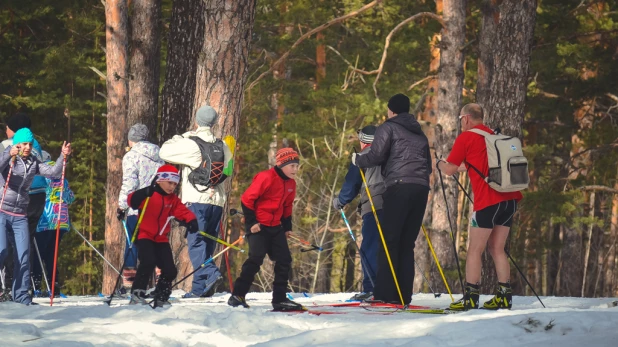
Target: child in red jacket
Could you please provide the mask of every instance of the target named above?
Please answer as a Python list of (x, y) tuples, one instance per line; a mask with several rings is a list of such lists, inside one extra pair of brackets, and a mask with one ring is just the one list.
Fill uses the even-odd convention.
[(249, 244), (249, 256), (243, 265), (241, 274), (235, 283), (232, 295), (227, 304), (234, 307), (241, 306), (249, 308), (245, 298), (263, 262), (264, 257), (268, 254), (271, 260), (275, 261), (272, 306), (277, 311), (304, 310), (303, 306), (286, 298), (288, 275), (292, 260), (287, 241), (287, 237), (292, 230), (292, 211), (296, 188), (295, 178), (299, 165), (299, 157), (297, 152), (290, 148), (283, 148), (276, 153), (276, 166), (272, 169), (260, 172), (254, 178), (250, 186), (241, 197), (242, 207), (245, 218), (246, 238)]
[[(138, 254), (139, 264), (131, 292), (131, 304), (145, 304), (146, 288), (149, 278), (156, 266), (161, 269), (161, 275), (156, 286), (154, 308), (169, 304), (168, 300), (172, 290), (171, 283), (176, 278), (177, 272), (168, 238), (171, 227), (170, 221), (175, 218), (186, 223), (189, 232), (198, 232), (198, 225), (195, 215), (183, 205), (181, 200), (173, 193), (180, 179), (177, 169), (171, 165), (164, 165), (159, 168), (151, 185), (136, 191), (128, 195), (128, 204), (131, 208), (139, 210), (141, 223), (139, 227), (136, 244), (140, 250)], [(141, 215), (144, 208), (143, 217)]]

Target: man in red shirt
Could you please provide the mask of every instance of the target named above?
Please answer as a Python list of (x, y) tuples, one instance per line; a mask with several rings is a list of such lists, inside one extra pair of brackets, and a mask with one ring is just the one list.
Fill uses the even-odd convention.
[(487, 176), (489, 171), (486, 145), (484, 136), (467, 130), (478, 129), (494, 134), (492, 130), (483, 124), (483, 108), (477, 104), (467, 104), (462, 109), (459, 116), (463, 132), (458, 136), (446, 161), (439, 159), (436, 166), (439, 170), (448, 175), (452, 175), (458, 171), (468, 171), (474, 197), (474, 212), (471, 219), (471, 227), (469, 233), (469, 243), (466, 262), (466, 286), (464, 295), (462, 299), (450, 305), (451, 310), (465, 310), (479, 308), (479, 287), (482, 267), (481, 256), (487, 246), (494, 262), (499, 282), (495, 296), (489, 301), (484, 303), (483, 308), (488, 309), (512, 308), (512, 294), (510, 284), (510, 267), (507, 256), (504, 250), (514, 215), (517, 209), (517, 204), (522, 198), (522, 194), (518, 192), (502, 193), (493, 189), (477, 171)]

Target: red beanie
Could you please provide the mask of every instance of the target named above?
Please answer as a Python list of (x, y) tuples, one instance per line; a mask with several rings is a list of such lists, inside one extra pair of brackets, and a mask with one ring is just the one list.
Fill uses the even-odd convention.
[(178, 184), (180, 180), (179, 171), (174, 166), (167, 164), (166, 164), (162, 166), (157, 170), (157, 182), (166, 181), (173, 182)]
[(278, 150), (276, 154), (276, 165), (280, 168), (281, 168), (289, 164), (295, 163), (298, 164), (299, 162), (299, 157), (298, 153), (291, 148), (283, 148), (279, 150)]

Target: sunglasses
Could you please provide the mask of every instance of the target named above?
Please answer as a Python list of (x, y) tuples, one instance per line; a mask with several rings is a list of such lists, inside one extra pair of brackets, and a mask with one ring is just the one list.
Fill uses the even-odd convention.
[(468, 116), (470, 116), (470, 114), (462, 114), (464, 115), (459, 115), (458, 119), (459, 118), (460, 121), (463, 117)]

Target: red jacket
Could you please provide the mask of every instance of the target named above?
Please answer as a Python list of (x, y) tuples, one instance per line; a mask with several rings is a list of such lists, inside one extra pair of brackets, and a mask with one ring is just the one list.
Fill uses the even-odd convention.
[[(255, 218), (259, 224), (274, 227), (282, 224), (282, 219), (286, 219), (290, 220), (290, 224), (289, 228), (291, 229), (291, 219), (292, 211), (296, 190), (296, 182), (292, 179), (286, 178), (282, 172), (277, 172), (275, 168), (260, 172), (254, 178), (251, 184), (241, 197), (242, 204), (255, 213)], [(246, 223), (250, 225), (252, 216), (248, 216), (245, 212)]]
[[(171, 229), (171, 220), (175, 218), (184, 222), (189, 222), (196, 219), (195, 215), (187, 208), (175, 194), (161, 195), (158, 188), (148, 201), (148, 206), (147, 206), (139, 228), (138, 239), (148, 239), (159, 243), (169, 242), (168, 235)], [(135, 194), (140, 195), (139, 199), (143, 199), (139, 204), (139, 208), (138, 222), (147, 199), (142, 191), (148, 188), (144, 188), (128, 195), (128, 205), (134, 208), (131, 203), (132, 198)]]

